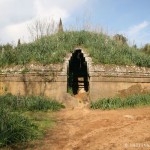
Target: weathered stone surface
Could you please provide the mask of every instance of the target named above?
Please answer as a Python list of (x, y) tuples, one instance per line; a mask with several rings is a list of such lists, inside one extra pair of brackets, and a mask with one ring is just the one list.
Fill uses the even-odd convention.
[(90, 76), (122, 76), (124, 77), (126, 76), (133, 77), (131, 76), (136, 77), (150, 77), (150, 68), (143, 67), (131, 66), (126, 66), (110, 65), (104, 65), (100, 64), (102, 65), (93, 65), (91, 69), (90, 70)]
[[(72, 54), (72, 52), (66, 56), (64, 64), (53, 64), (49, 65), (31, 64), (24, 66), (13, 66), (6, 68), (0, 68), (0, 94), (12, 93), (16, 95), (20, 94), (21, 95), (39, 95), (51, 97), (64, 102), (65, 99), (66, 103), (75, 103), (76, 106), (77, 98), (76, 100), (70, 95), (66, 94), (67, 90), (67, 73), (69, 61)], [(89, 89), (88, 94), (84, 92), (77, 96), (79, 101), (86, 99), (94, 101), (101, 98), (105, 98), (117, 96), (127, 96), (131, 94), (144, 93), (150, 93), (150, 68), (141, 67), (133, 66), (128, 66), (106, 65), (95, 65), (92, 60), (86, 52), (86, 51), (81, 48), (81, 49), (87, 63), (88, 70), (89, 76)]]
[(52, 72), (50, 73), (55, 72), (55, 73), (57, 72), (61, 72), (63, 68), (63, 65), (61, 64), (52, 64), (48, 65), (36, 64), (29, 64), (25, 65), (21, 65), (11, 66), (3, 68), (0, 68), (0, 74), (15, 74), (13, 73), (17, 74), (30, 73), (37, 73), (41, 72), (40, 73), (44, 72), (44, 73), (48, 72)]
[(134, 94), (146, 93), (150, 93), (150, 68), (141, 67), (133, 66), (127, 66), (107, 65), (93, 65), (93, 67), (90, 71), (90, 97), (92, 101), (94, 101), (101, 98), (106, 98), (118, 96), (128, 96)]

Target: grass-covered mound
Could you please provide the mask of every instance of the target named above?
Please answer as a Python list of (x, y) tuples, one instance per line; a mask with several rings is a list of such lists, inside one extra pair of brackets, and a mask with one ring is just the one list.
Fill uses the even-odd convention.
[[(7, 145), (11, 145), (17, 143), (29, 141), (40, 137), (42, 136), (44, 131), (43, 129), (44, 125), (52, 122), (50, 118), (51, 117), (44, 118), (45, 115), (46, 117), (46, 113), (47, 110), (56, 111), (64, 107), (63, 105), (53, 100), (46, 99), (41, 97), (36, 97), (32, 96), (28, 97), (18, 96), (14, 96), (10, 94), (8, 94), (4, 96), (0, 96), (0, 148)], [(41, 115), (40, 115), (42, 111), (46, 112)]]
[(108, 36), (105, 35), (101, 33), (96, 33), (85, 31), (74, 31), (70, 32), (67, 32), (57, 33), (53, 35), (45, 37), (42, 38), (34, 42), (26, 44), (19, 45), (19, 46), (13, 49), (5, 50), (5, 52), (0, 54), (0, 64), (1, 68), (2, 66), (14, 64), (14, 65), (23, 64), (23, 65), (31, 62), (34, 63), (34, 62), (44, 64), (62, 63), (64, 60), (64, 58), (68, 52), (70, 52), (75, 49), (74, 48), (79, 46), (86, 50), (90, 55), (95, 63), (109, 64), (126, 65), (134, 65), (141, 66), (150, 67), (150, 56), (141, 52), (138, 50), (132, 47), (133, 48), (130, 47), (126, 44), (121, 44), (112, 39)]
[(126, 98), (108, 98), (100, 99), (95, 102), (91, 102), (90, 107), (90, 108), (95, 109), (103, 109), (101, 110), (110, 109), (126, 108), (131, 108), (141, 106), (150, 106), (150, 94), (143, 94), (141, 95), (136, 95), (130, 96)]

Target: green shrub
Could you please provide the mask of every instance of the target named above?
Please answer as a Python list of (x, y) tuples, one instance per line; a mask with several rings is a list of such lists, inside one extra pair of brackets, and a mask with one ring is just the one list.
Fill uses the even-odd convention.
[(42, 97), (34, 96), (16, 96), (9, 94), (1, 96), (0, 97), (0, 147), (21, 142), (23, 142), (38, 138), (39, 137), (43, 134), (43, 130), (41, 130), (38, 126), (38, 124), (32, 123), (36, 121), (31, 117), (32, 118), (27, 117), (26, 117), (22, 114), (28, 111), (32, 112), (33, 111), (46, 111), (48, 110), (55, 111), (59, 110), (64, 107), (62, 104), (50, 99), (46, 99)]
[(145, 45), (142, 49), (141, 47), (142, 52), (146, 53), (146, 54), (150, 55), (150, 44), (145, 44)]
[(35, 124), (31, 123), (31, 121), (27, 118), (23, 116), (18, 113), (13, 113), (6, 109), (5, 110), (1, 108), (0, 111), (0, 147), (1, 147), (12, 144), (20, 142), (23, 142), (31, 140), (38, 137), (38, 128)]
[(150, 106), (150, 94), (143, 94), (141, 95), (136, 95), (130, 96), (126, 98), (110, 98), (100, 99), (95, 102), (91, 102), (90, 107), (90, 108), (95, 109), (104, 109), (102, 110), (109, 109), (125, 108), (131, 108), (139, 106), (143, 106), (147, 105)]
[(26, 101), (26, 103), (28, 103), (27, 109), (29, 109), (31, 111), (38, 110), (38, 111), (42, 110), (46, 111), (47, 110), (57, 111), (61, 109), (62, 108), (64, 108), (64, 105), (60, 103), (56, 102), (58, 101), (52, 100), (43, 100), (43, 98), (41, 97), (28, 97)]
[(38, 110), (45, 111), (49, 110), (56, 111), (62, 109), (60, 108), (65, 108), (63, 107), (65, 106), (60, 103), (56, 101), (51, 99), (47, 99), (43, 97), (37, 96), (15, 96), (10, 94), (6, 94), (8, 95), (0, 96), (0, 107), (8, 108), (9, 110), (14, 111), (18, 110), (21, 111), (40, 111)]

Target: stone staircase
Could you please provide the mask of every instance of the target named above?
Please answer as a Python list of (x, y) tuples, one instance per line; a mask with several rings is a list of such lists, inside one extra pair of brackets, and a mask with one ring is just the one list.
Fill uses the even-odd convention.
[(78, 77), (78, 91), (81, 91), (79, 90), (84, 89), (84, 85), (85, 87), (84, 82), (84, 77)]

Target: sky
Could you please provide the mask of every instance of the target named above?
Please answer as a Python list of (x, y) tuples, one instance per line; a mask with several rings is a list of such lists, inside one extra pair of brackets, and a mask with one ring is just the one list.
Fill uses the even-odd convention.
[(0, 0), (0, 44), (4, 44), (9, 43), (15, 44), (20, 38), (24, 42), (29, 41), (30, 37), (29, 32), (27, 27), (36, 19), (47, 18), (55, 20), (57, 23), (61, 17), (65, 29), (77, 28), (83, 25), (88, 25), (98, 30), (98, 29), (110, 35), (119, 34), (126, 36), (130, 45), (135, 44), (139, 47), (143, 46), (147, 43), (150, 43), (150, 10), (149, 8), (150, 4), (150, 0)]

